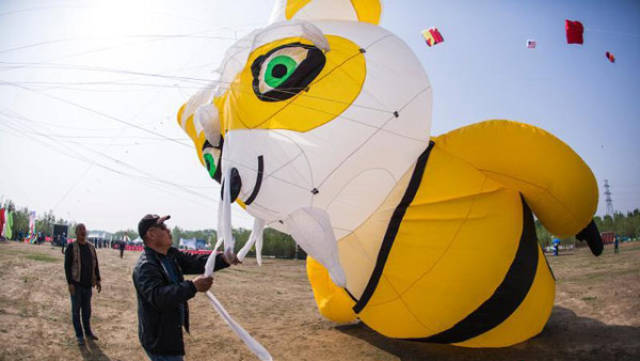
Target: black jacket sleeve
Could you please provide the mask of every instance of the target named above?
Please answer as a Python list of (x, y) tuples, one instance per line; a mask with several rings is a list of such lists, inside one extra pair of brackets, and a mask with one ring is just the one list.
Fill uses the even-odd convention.
[[(190, 254), (186, 252), (176, 251), (176, 259), (181, 267), (184, 274), (200, 274), (204, 273), (205, 265), (209, 256), (205, 254), (201, 255), (196, 255)], [(216, 254), (216, 260), (214, 270), (215, 271), (229, 267), (229, 264), (226, 263), (222, 254)]]
[(64, 264), (66, 279), (67, 283), (70, 284), (72, 283), (72, 273), (71, 268), (72, 270), (73, 255), (71, 250), (72, 246), (68, 245), (65, 251), (65, 255)]
[(96, 281), (99, 282), (101, 281), (101, 278), (99, 268), (99, 264), (97, 254), (96, 252), (96, 269), (95, 267), (96, 273)]
[(177, 284), (166, 284), (162, 271), (161, 266), (149, 263), (145, 263), (136, 268), (133, 275), (135, 285), (141, 297), (160, 311), (167, 311), (172, 309), (194, 297), (197, 291), (192, 281), (184, 281)]

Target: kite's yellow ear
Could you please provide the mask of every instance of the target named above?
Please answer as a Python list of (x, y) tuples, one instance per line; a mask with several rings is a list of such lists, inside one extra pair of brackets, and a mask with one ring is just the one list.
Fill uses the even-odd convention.
[(380, 0), (277, 0), (271, 18), (271, 22), (275, 22), (296, 19), (312, 21), (313, 20), (345, 20), (367, 22), (375, 25), (379, 24), (382, 8)]

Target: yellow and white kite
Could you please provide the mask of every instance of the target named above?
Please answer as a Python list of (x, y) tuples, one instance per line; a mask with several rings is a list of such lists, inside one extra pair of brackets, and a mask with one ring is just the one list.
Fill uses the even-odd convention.
[(598, 252), (598, 235), (592, 220), (597, 204), (597, 184), (591, 171), (575, 152), (556, 137), (534, 126), (500, 119), (482, 122), (435, 137), (431, 137), (432, 90), (424, 68), (404, 41), (378, 25), (382, 8), (378, 0), (277, 0), (269, 26), (258, 29), (238, 41), (227, 52), (216, 81), (188, 101), (178, 112), (178, 122), (194, 142), (198, 157), (213, 178), (224, 183), (218, 230), (227, 250), (232, 249), (230, 203), (236, 201), (256, 218), (253, 233), (242, 254), (254, 243), (259, 246), (264, 225), (289, 233), (308, 254), (307, 271), (320, 312), (337, 323), (359, 320), (387, 337), (456, 344), (471, 347), (498, 347), (516, 344), (540, 333), (553, 307), (555, 281), (536, 239), (533, 213), (552, 234), (561, 236), (580, 235)]

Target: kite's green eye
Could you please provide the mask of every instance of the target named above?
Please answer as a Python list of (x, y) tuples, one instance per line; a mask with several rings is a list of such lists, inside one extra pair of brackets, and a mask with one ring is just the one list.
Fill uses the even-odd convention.
[(266, 71), (264, 75), (266, 84), (273, 88), (277, 88), (281, 84), (287, 80), (294, 72), (298, 65), (296, 61), (292, 57), (285, 55), (281, 55), (275, 57), (268, 63)]
[(216, 172), (216, 165), (214, 159), (212, 155), (208, 153), (204, 153), (203, 157), (205, 161), (208, 172), (211, 178), (213, 179)]

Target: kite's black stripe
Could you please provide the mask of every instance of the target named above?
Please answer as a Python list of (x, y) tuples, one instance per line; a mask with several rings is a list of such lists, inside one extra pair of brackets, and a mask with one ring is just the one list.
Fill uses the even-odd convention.
[(515, 311), (527, 295), (536, 275), (538, 260), (538, 247), (535, 227), (531, 211), (525, 201), (522, 198), (523, 218), (523, 230), (516, 255), (504, 279), (492, 296), (473, 312), (449, 329), (429, 337), (409, 340), (439, 343), (455, 343), (464, 341), (489, 331), (503, 322)]
[(260, 189), (262, 181), (264, 169), (264, 163), (263, 156), (261, 155), (259, 156), (258, 157), (258, 169), (256, 183), (254, 187), (252, 192), (249, 197), (243, 204), (248, 205), (252, 203), (255, 199)]
[(431, 140), (426, 150), (422, 153), (418, 159), (412, 175), (407, 189), (401, 201), (394, 211), (384, 236), (380, 251), (379, 251), (374, 269), (365, 289), (361, 297), (352, 309), (358, 314), (366, 305), (376, 289), (390, 251), (398, 231), (406, 210), (413, 200), (416, 194), (421, 182), (430, 152), (435, 143)]
[(357, 302), (357, 300), (347, 288), (344, 288), (344, 289), (348, 295), (353, 301)]

